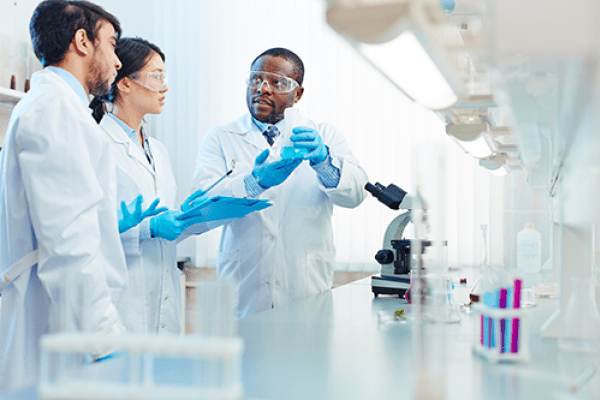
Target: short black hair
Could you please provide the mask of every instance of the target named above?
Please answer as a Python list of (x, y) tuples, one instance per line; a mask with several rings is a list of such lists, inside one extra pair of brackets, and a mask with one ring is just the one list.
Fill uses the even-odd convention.
[(121, 62), (122, 66), (119, 70), (108, 94), (104, 96), (96, 96), (89, 105), (93, 112), (93, 116), (99, 124), (105, 112), (103, 103), (113, 101), (117, 92), (117, 84), (121, 79), (141, 70), (148, 62), (151, 55), (154, 53), (158, 54), (164, 63), (166, 59), (164, 54), (158, 46), (143, 39), (138, 37), (125, 37), (118, 41), (115, 53)]
[(121, 27), (117, 18), (99, 6), (87, 1), (53, 0), (44, 0), (37, 6), (31, 18), (29, 27), (34, 53), (44, 66), (53, 65), (62, 61), (75, 34), (80, 29), (84, 29), (89, 39), (95, 43), (97, 31), (100, 27), (99, 21), (104, 20), (112, 24), (116, 33), (116, 39), (121, 36)]
[(304, 73), (304, 65), (302, 61), (298, 55), (288, 49), (284, 48), (276, 47), (278, 48), (272, 48), (265, 51), (258, 56), (252, 61), (251, 66), (259, 59), (264, 56), (281, 57), (293, 64), (294, 72), (296, 75), (296, 81), (301, 87), (303, 83)]

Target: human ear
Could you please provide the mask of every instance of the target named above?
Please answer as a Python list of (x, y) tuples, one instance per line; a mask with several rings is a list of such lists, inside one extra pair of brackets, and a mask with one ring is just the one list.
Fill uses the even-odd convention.
[(124, 77), (124, 78), (119, 80), (116, 85), (118, 90), (121, 92), (125, 93), (129, 93), (131, 90), (131, 82), (129, 78), (128, 77)]
[(92, 47), (92, 43), (89, 39), (85, 30), (82, 28), (76, 31), (72, 39), (72, 44), (76, 52), (81, 55), (87, 55), (91, 53)]
[(303, 94), (304, 90), (305, 89), (301, 86), (296, 89), (296, 92), (294, 96), (294, 104), (298, 102), (301, 98)]

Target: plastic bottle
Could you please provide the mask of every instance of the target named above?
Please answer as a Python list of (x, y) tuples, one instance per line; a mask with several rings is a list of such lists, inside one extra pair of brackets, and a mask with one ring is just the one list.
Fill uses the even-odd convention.
[(524, 229), (517, 233), (517, 266), (520, 271), (527, 273), (535, 273), (541, 271), (541, 234), (534, 229), (534, 223), (529, 223), (524, 225)]

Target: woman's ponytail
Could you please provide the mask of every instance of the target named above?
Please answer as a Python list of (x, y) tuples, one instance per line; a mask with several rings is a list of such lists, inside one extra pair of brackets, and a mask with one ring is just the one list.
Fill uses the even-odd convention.
[(104, 96), (97, 96), (92, 99), (92, 100), (89, 105), (89, 106), (92, 110), (92, 116), (98, 124), (106, 113), (105, 102), (108, 99), (103, 99)]

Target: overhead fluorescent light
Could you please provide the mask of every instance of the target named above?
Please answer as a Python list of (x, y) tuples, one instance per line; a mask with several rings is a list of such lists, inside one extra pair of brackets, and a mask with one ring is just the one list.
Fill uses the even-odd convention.
[(359, 51), (379, 68), (384, 74), (413, 99), (431, 109), (438, 110), (450, 107), (459, 99), (427, 52), (412, 31), (407, 30), (389, 42), (374, 44), (368, 44), (362, 43), (358, 44)]
[(488, 132), (488, 126), (485, 122), (478, 124), (473, 124), (455, 125), (451, 124), (446, 126), (446, 132), (465, 152), (476, 158), (481, 159), (491, 156), (497, 149), (496, 143)]
[(412, 99), (433, 110), (441, 110), (452, 106), (464, 93), (464, 87), (452, 65), (439, 38), (441, 30), (447, 25), (447, 19), (437, 1), (429, 0), (360, 1), (328, 0), (327, 19), (328, 24), (352, 43), (359, 52), (391, 81)]
[(506, 154), (494, 154), (490, 156), (483, 159), (479, 160), (479, 165), (487, 169), (492, 175), (500, 177), (504, 176), (508, 173), (507, 158)]

